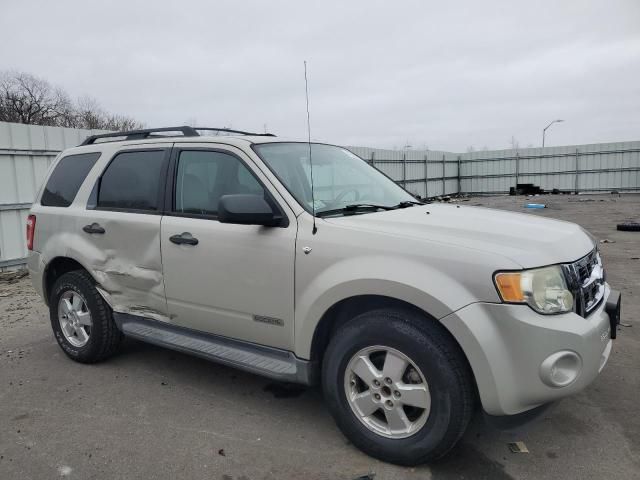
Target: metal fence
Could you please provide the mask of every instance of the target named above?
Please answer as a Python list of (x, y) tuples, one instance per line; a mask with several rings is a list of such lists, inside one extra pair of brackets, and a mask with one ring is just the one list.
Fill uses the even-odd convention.
[[(619, 143), (475, 152), (460, 154), (440, 151), (388, 150), (363, 147), (346, 147), (416, 195), (431, 197), (458, 193), (487, 194), (504, 194), (519, 183), (531, 183), (547, 190), (558, 189), (562, 191), (580, 192), (619, 191), (623, 192), (640, 191), (640, 142)], [(96, 131), (14, 124), (0, 122), (0, 270), (26, 263), (25, 226), (27, 213), (52, 161), (61, 150), (81, 143), (84, 138)]]
[(366, 160), (373, 166), (384, 173), (412, 193), (423, 197), (432, 197), (456, 193), (460, 192), (460, 180), (459, 176), (461, 156), (455, 153), (439, 151), (424, 151), (408, 150), (402, 151), (378, 149), (366, 147), (346, 147), (355, 154)]
[(0, 270), (20, 265), (25, 263), (27, 253), (25, 239), (26, 218), (30, 207), (52, 161), (61, 150), (79, 144), (88, 135), (97, 131), (27, 125), (0, 122)]
[(474, 152), (461, 155), (460, 170), (460, 191), (467, 193), (497, 194), (509, 192), (510, 187), (525, 183), (533, 184), (549, 191), (556, 189), (575, 193), (588, 192), (623, 191), (627, 192), (640, 191), (640, 142), (629, 142), (508, 150)]
[(455, 193), (484, 194), (505, 194), (518, 184), (533, 184), (549, 191), (556, 189), (567, 192), (640, 191), (640, 142), (624, 142), (619, 143), (472, 152), (461, 154), (437, 151), (399, 151), (374, 149), (366, 147), (347, 147), (402, 185), (412, 193), (425, 197), (431, 197)]

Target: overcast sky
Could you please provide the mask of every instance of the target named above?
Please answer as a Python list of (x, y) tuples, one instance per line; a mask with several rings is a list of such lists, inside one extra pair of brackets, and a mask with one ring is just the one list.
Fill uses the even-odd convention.
[(554, 118), (566, 120), (547, 131), (547, 146), (640, 139), (640, 0), (470, 1), (465, 2), (391, 1), (262, 1), (116, 2), (0, 0), (0, 69), (14, 69), (38, 75), (66, 89), (72, 96), (90, 95), (98, 99), (106, 109), (135, 117), (150, 126), (167, 126), (188, 123), (262, 131), (264, 127), (280, 136), (306, 137), (303, 59), (309, 62), (312, 138), (339, 144), (399, 148), (406, 146), (461, 152), (469, 147), (509, 148), (512, 135), (522, 147), (541, 145), (541, 129)]

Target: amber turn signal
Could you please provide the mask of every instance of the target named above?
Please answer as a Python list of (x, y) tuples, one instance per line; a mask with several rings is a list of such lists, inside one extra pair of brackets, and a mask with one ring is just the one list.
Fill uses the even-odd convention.
[(520, 303), (525, 301), (525, 297), (521, 287), (521, 273), (517, 272), (503, 272), (495, 275), (495, 282), (498, 290), (503, 301), (508, 302), (516, 302)]

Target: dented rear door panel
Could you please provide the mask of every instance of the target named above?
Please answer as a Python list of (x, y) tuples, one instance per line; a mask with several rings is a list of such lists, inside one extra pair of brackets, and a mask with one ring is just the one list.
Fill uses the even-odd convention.
[[(161, 260), (160, 237), (161, 215), (97, 210), (85, 210), (76, 219), (74, 241), (69, 243), (69, 257), (78, 259), (89, 269), (98, 283), (99, 289), (114, 311), (139, 315), (163, 321), (168, 320)], [(86, 233), (82, 228), (96, 222), (106, 231), (102, 234)]]

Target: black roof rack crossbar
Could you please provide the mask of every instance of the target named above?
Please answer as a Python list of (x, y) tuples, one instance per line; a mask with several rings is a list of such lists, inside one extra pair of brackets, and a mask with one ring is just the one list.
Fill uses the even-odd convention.
[(271, 133), (257, 133), (244, 131), (225, 128), (207, 127), (194, 127), (195, 130), (210, 131), (216, 131), (230, 133), (234, 133), (243, 135), (256, 136), (266, 136), (275, 137), (275, 135)]
[(186, 137), (190, 137), (199, 136), (198, 132), (193, 127), (185, 126), (180, 126), (178, 127), (170, 127), (147, 129), (143, 129), (108, 133), (88, 136), (81, 144), (81, 146), (94, 144), (99, 139), (108, 138), (125, 137), (126, 140), (135, 140), (148, 138), (151, 134), (159, 132), (175, 132), (180, 131)]
[(162, 132), (181, 132), (184, 137), (193, 137), (200, 136), (197, 130), (204, 131), (214, 131), (244, 135), (259, 136), (268, 136), (273, 137), (276, 135), (269, 133), (255, 133), (224, 128), (179, 126), (177, 127), (170, 127), (146, 129), (106, 133), (88, 136), (81, 144), (81, 146), (94, 144), (96, 140), (110, 138), (119, 138), (123, 137), (127, 140), (134, 140), (145, 139), (151, 136), (155, 133)]

